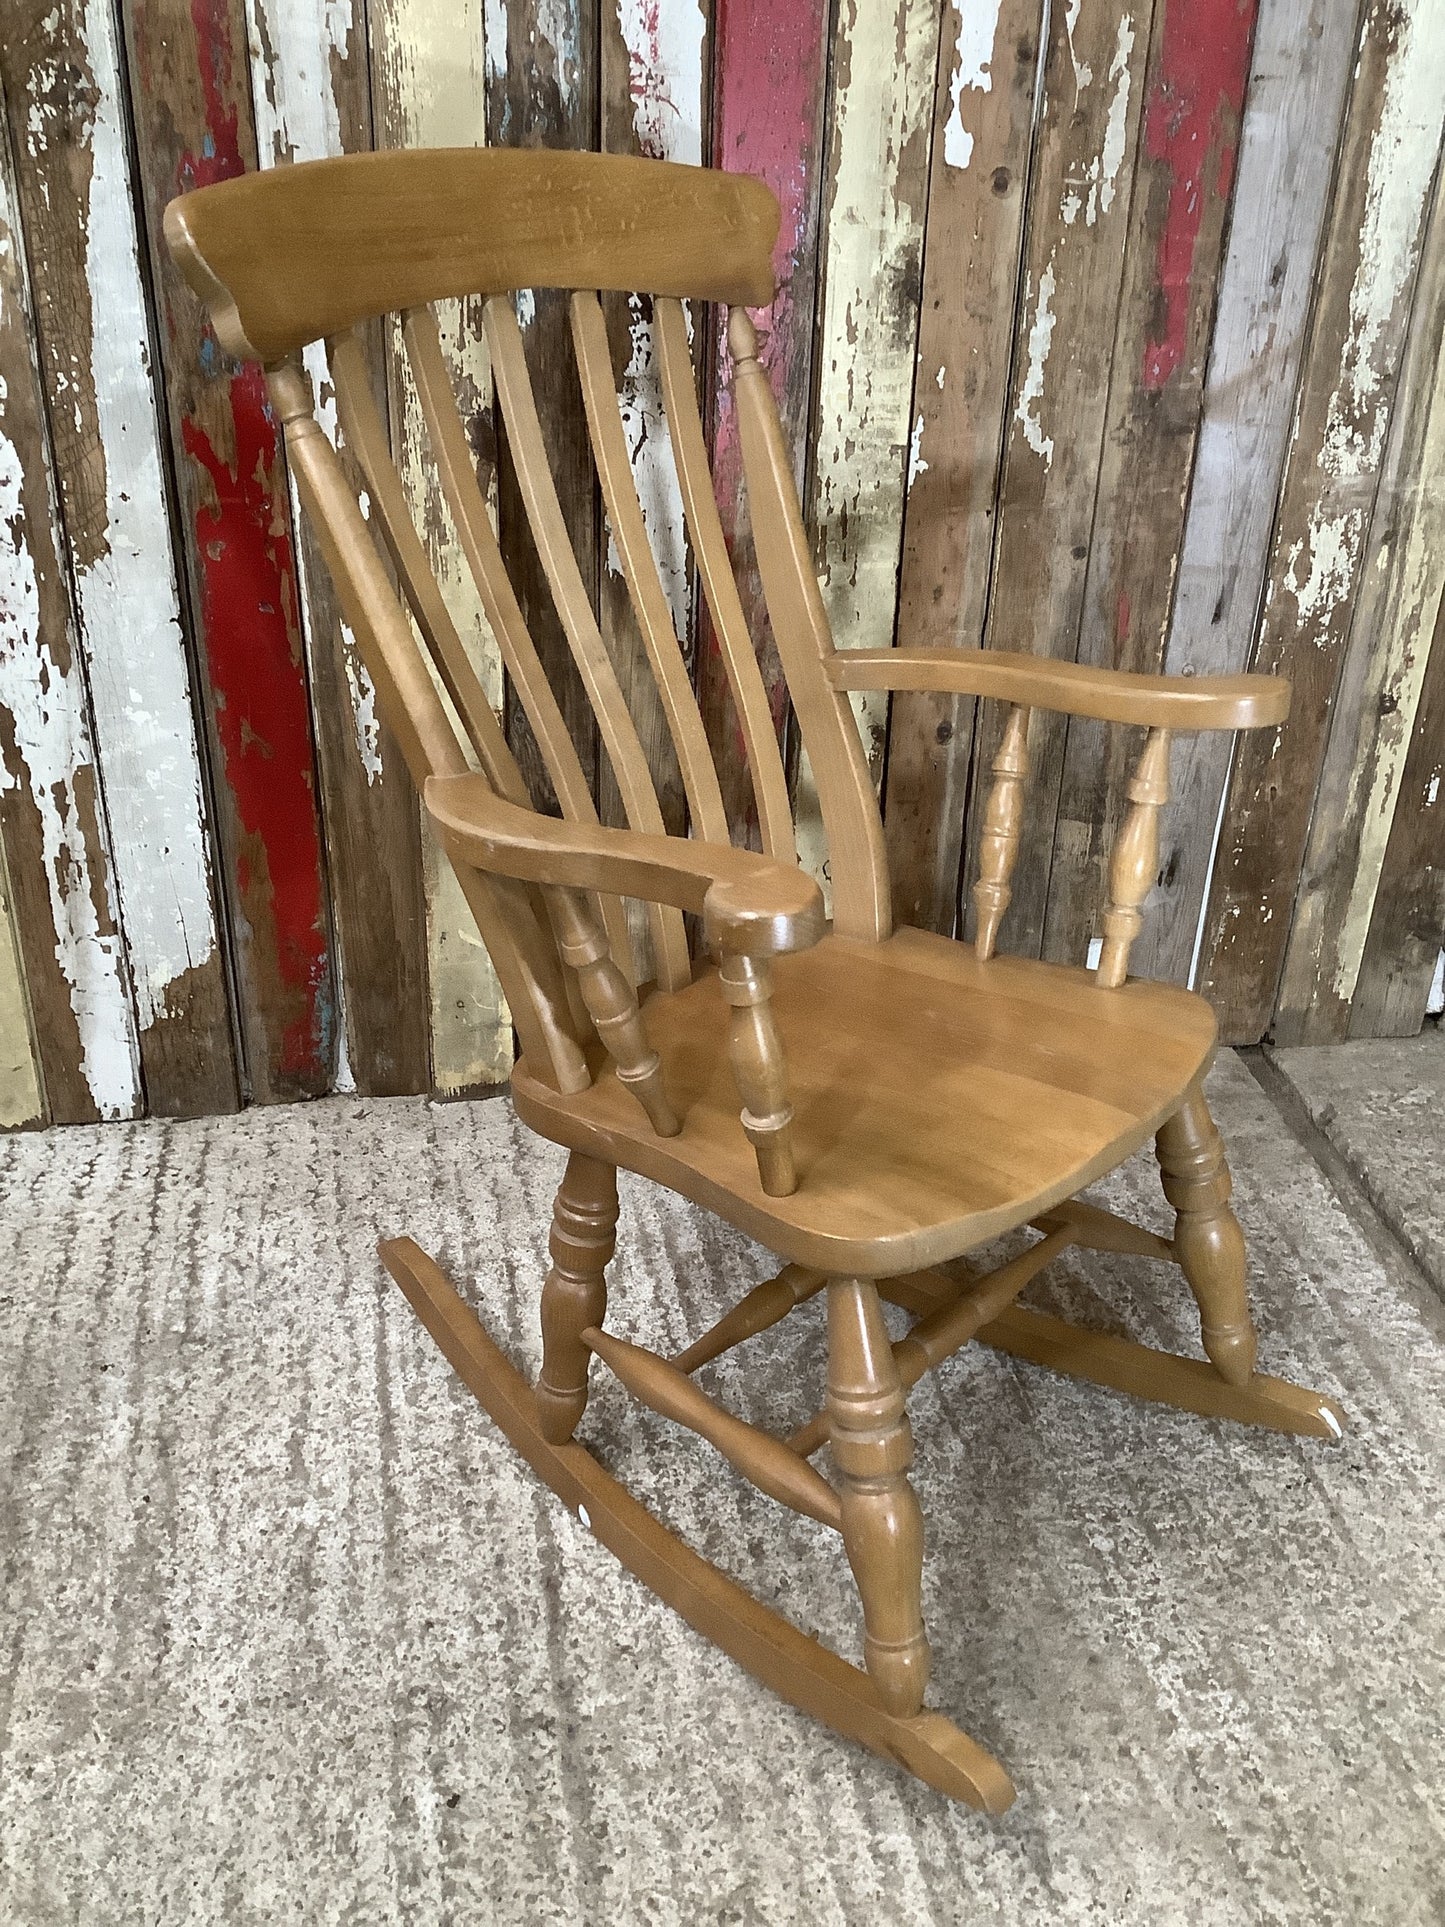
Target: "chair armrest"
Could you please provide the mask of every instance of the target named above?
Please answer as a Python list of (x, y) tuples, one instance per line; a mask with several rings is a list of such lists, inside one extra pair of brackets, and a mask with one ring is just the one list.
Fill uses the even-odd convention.
[(483, 775), (432, 776), (425, 785), (425, 805), (448, 852), (482, 870), (523, 880), (658, 902), (702, 915), (706, 942), (717, 955), (763, 958), (811, 947), (825, 932), (824, 904), (817, 884), (801, 868), (731, 846), (558, 820), (498, 798)]
[(1261, 675), (1165, 677), (993, 650), (904, 648), (838, 651), (828, 662), (828, 675), (835, 688), (850, 691), (928, 691), (997, 699), (1023, 707), (1035, 707), (1103, 721), (1178, 731), (1251, 729), (1284, 722), (1290, 709), (1291, 687), (1286, 679)]

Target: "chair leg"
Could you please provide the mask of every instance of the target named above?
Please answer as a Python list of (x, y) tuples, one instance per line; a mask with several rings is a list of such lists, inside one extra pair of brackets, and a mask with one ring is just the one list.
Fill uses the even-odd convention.
[(865, 1662), (886, 1709), (907, 1718), (920, 1711), (931, 1660), (921, 1614), (923, 1527), (921, 1509), (908, 1477), (913, 1447), (903, 1391), (874, 1283), (846, 1278), (829, 1283), (827, 1406), (831, 1449), (842, 1479), (841, 1502), (844, 1545), (863, 1601)]
[(606, 1312), (605, 1266), (614, 1254), (618, 1205), (615, 1166), (573, 1151), (556, 1196), (549, 1245), (552, 1261), (541, 1294), (543, 1361), (534, 1390), (540, 1431), (548, 1442), (557, 1446), (570, 1439), (586, 1408), (588, 1371), (592, 1354), (579, 1336), (589, 1327), (601, 1327)]
[(1176, 1211), (1174, 1250), (1199, 1306), (1203, 1346), (1220, 1375), (1231, 1385), (1246, 1386), (1253, 1375), (1257, 1340), (1247, 1300), (1247, 1270), (1243, 1233), (1229, 1205), (1232, 1183), (1220, 1135), (1210, 1115), (1202, 1092), (1197, 1087), (1157, 1134), (1156, 1147), (1165, 1195)]

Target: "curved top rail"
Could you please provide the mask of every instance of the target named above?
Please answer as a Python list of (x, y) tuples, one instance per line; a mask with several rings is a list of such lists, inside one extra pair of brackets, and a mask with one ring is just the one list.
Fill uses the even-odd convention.
[(649, 293), (756, 306), (768, 304), (774, 292), (771, 257), (779, 222), (778, 202), (766, 186), (752, 177), (631, 157), (537, 150), (465, 148), (366, 153), (268, 169), (199, 189), (168, 204), (164, 222), (168, 247), (192, 287), (207, 305), (221, 346), (236, 357), (274, 363), (297, 348), (383, 313), (470, 293), (500, 293), (535, 286)]

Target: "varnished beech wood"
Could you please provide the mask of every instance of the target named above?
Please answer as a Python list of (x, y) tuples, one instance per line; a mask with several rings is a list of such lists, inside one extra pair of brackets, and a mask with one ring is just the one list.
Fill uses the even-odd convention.
[(574, 292), (570, 306), (573, 338), (589, 430), (604, 499), (632, 605), (678, 759), (695, 836), (721, 845), (730, 842), (718, 779), (645, 523), (633, 476), (613, 374), (606, 322), (595, 292)]
[(634, 989), (612, 956), (603, 930), (582, 893), (556, 886), (550, 892), (553, 924), (563, 961), (576, 974), (584, 1007), (611, 1059), (619, 1083), (636, 1097), (654, 1132), (663, 1137), (676, 1137), (682, 1124), (668, 1097), (661, 1061), (647, 1039)]
[(1344, 1414), (1328, 1396), (1260, 1373), (1241, 1384), (1230, 1383), (1209, 1363), (1152, 1348), (1120, 1336), (1085, 1330), (1030, 1308), (1013, 1305), (979, 1330), (978, 1343), (1072, 1377), (1203, 1417), (1222, 1418), (1275, 1431), (1336, 1441), (1344, 1436)]
[(222, 348), (238, 358), (273, 363), (307, 342), (344, 331), (363, 319), (456, 296), (538, 286), (648, 292), (759, 305), (773, 298), (772, 250), (780, 216), (770, 189), (749, 177), (632, 158), (496, 147), (357, 154), (239, 176), (172, 201), (163, 217), (167, 246), (210, 313)]
[(744, 743), (764, 852), (795, 861), (791, 805), (773, 720), (719, 516), (696, 398), (686, 321), (681, 303), (672, 297), (654, 301), (654, 321), (662, 389), (687, 526)]
[(1242, 1231), (1229, 1205), (1232, 1183), (1222, 1143), (1201, 1089), (1196, 1086), (1158, 1133), (1156, 1147), (1165, 1194), (1177, 1212), (1173, 1248), (1199, 1305), (1203, 1346), (1220, 1374), (1235, 1386), (1248, 1384), (1256, 1357), (1256, 1336), (1248, 1305), (1246, 1256)]
[(776, 1276), (755, 1286), (711, 1327), (671, 1361), (678, 1371), (690, 1374), (723, 1353), (773, 1327), (792, 1310), (822, 1289), (827, 1283), (826, 1274), (791, 1264)]
[(718, 976), (730, 1014), (728, 1051), (735, 1084), (742, 1103), (741, 1124), (756, 1154), (761, 1188), (770, 1197), (786, 1197), (797, 1189), (798, 1178), (791, 1137), (792, 1109), (788, 1101), (785, 1065), (772, 1012), (770, 967), (765, 957), (724, 956)]
[(796, 867), (722, 844), (561, 822), (518, 807), (491, 793), (484, 779), (468, 775), (431, 781), (425, 790), (426, 806), (447, 848), (460, 860), (492, 873), (635, 895), (701, 914), (709, 947), (722, 954), (741, 953), (763, 958), (817, 943), (826, 926), (818, 886)]
[(1158, 728), (1150, 730), (1138, 765), (1128, 787), (1130, 808), (1118, 837), (1110, 865), (1110, 901), (1104, 915), (1104, 932), (1096, 975), (1101, 986), (1115, 988), (1126, 980), (1130, 949), (1142, 925), (1142, 907), (1157, 877), (1159, 854), (1158, 812), (1168, 800), (1169, 732)]
[(541, 1301), (543, 1360), (534, 1392), (538, 1426), (549, 1443), (560, 1444), (570, 1438), (586, 1407), (591, 1350), (582, 1333), (601, 1325), (606, 1309), (605, 1267), (614, 1254), (618, 1205), (615, 1167), (575, 1153), (570, 1158), (555, 1199), (549, 1249), (552, 1262), (543, 1285)]
[(998, 930), (1011, 895), (1010, 880), (1017, 855), (1028, 763), (1027, 735), (1029, 710), (1015, 705), (1010, 711), (1005, 731), (991, 765), (994, 780), (987, 802), (980, 846), (980, 876), (973, 888), (976, 916), (975, 950), (981, 961), (993, 955)]
[(533, 1075), (525, 1057), (513, 1072), (513, 1099), (523, 1120), (555, 1140), (640, 1171), (718, 1212), (787, 1260), (838, 1275), (884, 1277), (943, 1263), (1061, 1203), (1149, 1140), (1210, 1059), (1214, 1018), (1204, 1001), (1174, 986), (1138, 982), (1103, 991), (1088, 971), (1000, 955), (980, 964), (970, 946), (911, 929), (880, 945), (827, 936), (812, 949), (774, 959), (772, 1009), (787, 1060), (798, 1189), (786, 1198), (760, 1194), (751, 1150), (738, 1125), (737, 1096), (728, 1055), (728, 1013), (709, 970), (684, 992), (648, 999), (644, 1015), (686, 1128), (677, 1139), (658, 1140), (605, 1066), (591, 1088), (564, 1099)]
[(890, 934), (891, 916), (882, 829), (867, 764), (848, 700), (827, 679), (836, 655), (797, 500), (791, 455), (781, 433), (774, 396), (756, 355), (756, 332), (743, 307), (735, 307), (729, 315), (728, 340), (735, 367), (735, 403), (748, 487), (755, 548), (772, 626), (815, 780), (831, 853), (833, 926), (841, 935), (877, 941)]
[(865, 1662), (887, 1709), (906, 1718), (920, 1711), (931, 1664), (921, 1611), (923, 1516), (907, 1474), (912, 1460), (912, 1439), (902, 1387), (873, 1281), (841, 1278), (828, 1286), (828, 1339), (827, 1409), (830, 1447), (841, 1476), (841, 1523), (845, 1547), (863, 1602)]
[(660, 1356), (593, 1328), (582, 1332), (583, 1342), (606, 1363), (623, 1385), (649, 1408), (687, 1427), (709, 1442), (759, 1489), (796, 1511), (841, 1531), (842, 1513), (838, 1496), (827, 1482), (783, 1443), (724, 1410), (694, 1385), (688, 1377)]
[[(974, 1339), (1082, 1378), (1192, 1411), (1315, 1436), (1341, 1435), (1330, 1400), (1255, 1373), (1243, 1247), (1222, 1146), (1201, 1093), (1216, 1031), (1207, 1003), (1174, 986), (1126, 980), (1129, 948), (1155, 873), (1170, 731), (1276, 725), (1288, 711), (1288, 685), (1258, 677), (1164, 679), (982, 650), (835, 650), (794, 490), (794, 469), (745, 305), (769, 299), (777, 204), (758, 183), (695, 169), (556, 152), (468, 152), (365, 156), (243, 178), (188, 195), (167, 213), (167, 235), (227, 348), (263, 357), (294, 476), (379, 700), (491, 952), (523, 1046), (512, 1084), (518, 1116), (571, 1153), (553, 1212), (537, 1387), (528, 1391), (430, 1260), (407, 1239), (382, 1246), (383, 1259), (452, 1363), (531, 1464), (647, 1584), (772, 1687), (944, 1791), (999, 1813), (1013, 1796), (1002, 1768), (922, 1702), (930, 1658), (921, 1615), (923, 1521), (909, 1477), (908, 1387)], [(849, 1666), (763, 1608), (657, 1524), (574, 1441), (595, 1353), (636, 1398), (703, 1435), (764, 1492), (841, 1531), (864, 1609), (866, 1673)], [(1008, 703), (981, 850), (977, 948), (892, 925), (882, 827), (848, 692), (923, 689)], [(1149, 729), (1115, 854), (1097, 972), (995, 954), (1019, 847), (1027, 841), (1027, 733), (1033, 708)], [(764, 857), (735, 848), (634, 479), (597, 289), (649, 292), (682, 503), (752, 768)], [(583, 404), (620, 563), (684, 780), (694, 835), (672, 838), (564, 521), (513, 303), (521, 288), (567, 289)], [(605, 1332), (606, 1267), (615, 1247), (618, 1166), (658, 1180), (773, 1248), (786, 1262), (670, 1362)], [(443, 492), (517, 695), (565, 820), (539, 815), (458, 635), (407, 508), (351, 328), (396, 307)], [(515, 584), (508, 578), (427, 302), (441, 294), (481, 294), (512, 477), (630, 827), (604, 829), (569, 727), (591, 726), (550, 688)], [(727, 301), (734, 402), (760, 576), (829, 844), (832, 931), (818, 886), (798, 868), (774, 726), (713, 499), (681, 298)], [(1072, 1245), (1180, 1265), (1198, 1303), (1208, 1364), (1072, 1327), (1013, 1302), (1040, 1269)], [(689, 1374), (768, 1328), (826, 1286), (829, 1356), (823, 1410), (786, 1443), (720, 1409)], [(1176, 1227), (1165, 1240), (1077, 1196), (1153, 1137)], [(343, 425), (373, 503), (369, 522), (316, 418), (309, 382), (286, 354), (326, 336)], [(647, 904), (658, 983), (638, 991), (622, 898)], [(961, 1264), (963, 1253), (1031, 1223), (1040, 1241), (982, 1277)], [(697, 914), (715, 965), (692, 967), (682, 914)], [(896, 1345), (882, 1322), (884, 1297), (915, 1317)], [(842, 1484), (836, 1492), (807, 1459), (827, 1440)]]
[[(459, 541), (515, 693), (526, 716), (565, 818), (593, 826), (600, 820), (583, 767), (527, 626), (491, 523), (443, 355), (435, 316), (429, 308), (407, 312), (403, 324), (404, 340), (439, 475), (457, 529)], [(624, 907), (616, 897), (603, 897), (601, 907), (614, 957), (635, 981), (631, 944)]]
[[(591, 702), (630, 828), (663, 837), (665, 824), (644, 751), (624, 699), (573, 550), (547, 457), (519, 327), (510, 301), (494, 297), (485, 304), (484, 319), (493, 368), (519, 488), (536, 547), (575, 662)], [(686, 985), (691, 971), (683, 923), (674, 911), (652, 903), (649, 914), (658, 982), (666, 990)]]
[(980, 697), (1103, 721), (1185, 731), (1252, 729), (1280, 723), (1288, 717), (1291, 693), (1287, 679), (1262, 675), (1165, 677), (1002, 651), (898, 647), (841, 651), (830, 659), (827, 673), (835, 688), (850, 690), (923, 690)]
[(571, 1510), (584, 1515), (590, 1530), (664, 1602), (782, 1698), (948, 1795), (992, 1814), (1004, 1813), (1015, 1798), (1012, 1781), (996, 1760), (939, 1713), (927, 1711), (903, 1720), (886, 1709), (874, 1681), (764, 1606), (661, 1524), (577, 1442), (552, 1446), (537, 1425), (531, 1392), (435, 1263), (409, 1238), (383, 1242), (382, 1260), (449, 1362), (514, 1447)]

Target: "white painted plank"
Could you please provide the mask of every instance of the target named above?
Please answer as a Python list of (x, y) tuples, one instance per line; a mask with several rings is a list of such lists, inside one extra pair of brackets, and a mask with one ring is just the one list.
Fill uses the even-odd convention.
[[(825, 204), (811, 509), (819, 576), (835, 642), (840, 648), (886, 646), (893, 641), (917, 341), (917, 317), (940, 9), (935, 0), (842, 0), (833, 50), (835, 82)], [(800, 755), (794, 809), (800, 859), (828, 890), (826, 838), (806, 753)], [(888, 697), (872, 693), (851, 698), (875, 780), (881, 775)]]

